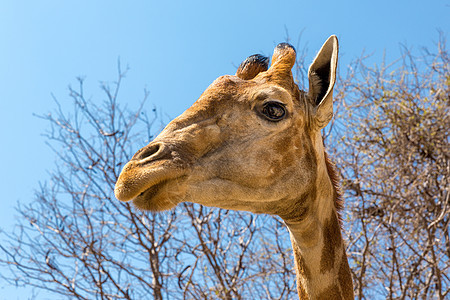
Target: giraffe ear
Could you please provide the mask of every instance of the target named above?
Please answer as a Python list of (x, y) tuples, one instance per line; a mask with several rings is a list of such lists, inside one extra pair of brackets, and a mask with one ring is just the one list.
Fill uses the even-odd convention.
[(257, 75), (261, 72), (267, 71), (269, 62), (269, 58), (259, 54), (255, 54), (255, 55), (250, 56), (241, 63), (236, 73), (236, 76), (242, 79), (247, 80), (253, 79)]
[(309, 68), (308, 74), (309, 84), (309, 89), (308, 96), (310, 100), (315, 107), (315, 122), (320, 129), (326, 126), (333, 117), (333, 89), (336, 79), (336, 72), (338, 56), (338, 42), (337, 38), (334, 34), (325, 42)]

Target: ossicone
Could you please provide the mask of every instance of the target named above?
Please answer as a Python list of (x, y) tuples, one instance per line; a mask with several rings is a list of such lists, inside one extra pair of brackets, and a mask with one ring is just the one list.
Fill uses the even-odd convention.
[(269, 58), (259, 54), (255, 54), (248, 57), (240, 64), (236, 73), (236, 76), (242, 79), (246, 80), (250, 80), (257, 76), (260, 72), (264, 72), (268, 69), (269, 59)]
[(290, 74), (291, 70), (295, 63), (296, 59), (296, 51), (294, 47), (288, 43), (281, 43), (276, 46), (272, 58), (272, 64), (269, 70), (270, 73), (282, 73), (286, 74), (286, 73)]

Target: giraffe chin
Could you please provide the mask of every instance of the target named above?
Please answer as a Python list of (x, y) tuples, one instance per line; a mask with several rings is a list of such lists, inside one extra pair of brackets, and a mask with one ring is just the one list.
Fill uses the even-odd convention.
[(137, 196), (132, 201), (135, 207), (141, 210), (148, 211), (154, 211), (152, 212), (169, 210), (176, 207), (179, 201), (174, 201), (181, 196), (180, 195), (179, 187), (177, 184), (173, 185), (173, 180), (164, 180), (148, 188)]

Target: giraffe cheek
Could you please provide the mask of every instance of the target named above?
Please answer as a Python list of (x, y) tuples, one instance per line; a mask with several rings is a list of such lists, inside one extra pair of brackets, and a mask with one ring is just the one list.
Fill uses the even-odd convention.
[(220, 128), (215, 123), (204, 128), (196, 135), (197, 139), (200, 139), (200, 141), (196, 141), (200, 144), (203, 144), (204, 150), (209, 150), (214, 148), (218, 145), (219, 145), (221, 141), (220, 136), (221, 132)]

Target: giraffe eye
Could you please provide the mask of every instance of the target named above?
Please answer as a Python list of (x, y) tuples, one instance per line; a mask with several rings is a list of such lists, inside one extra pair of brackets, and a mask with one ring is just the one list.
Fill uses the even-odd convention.
[(269, 101), (271, 102), (266, 102), (263, 106), (262, 110), (262, 114), (270, 121), (279, 121), (284, 118), (286, 114), (286, 110), (285, 106), (281, 103), (273, 101)]

